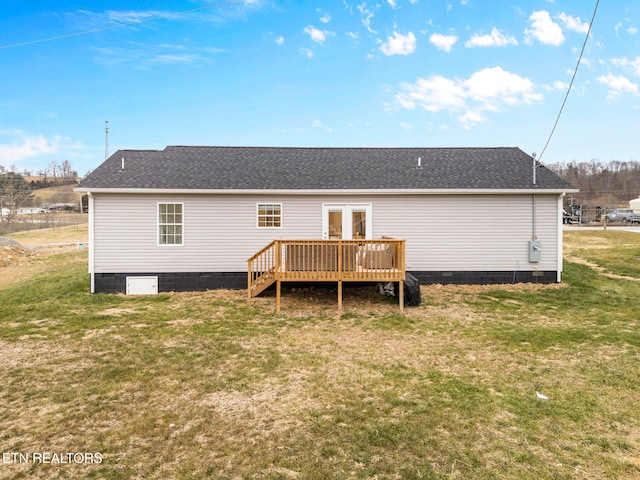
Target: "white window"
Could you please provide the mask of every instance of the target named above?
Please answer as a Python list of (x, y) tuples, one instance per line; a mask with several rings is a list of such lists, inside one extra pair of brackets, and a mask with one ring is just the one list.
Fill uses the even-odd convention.
[(158, 203), (158, 245), (183, 245), (183, 203)]
[(257, 228), (281, 228), (282, 224), (282, 204), (278, 203), (262, 203), (257, 205)]

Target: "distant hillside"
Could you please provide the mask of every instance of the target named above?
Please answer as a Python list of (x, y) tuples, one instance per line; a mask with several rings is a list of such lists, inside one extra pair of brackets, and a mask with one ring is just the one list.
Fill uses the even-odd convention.
[(64, 185), (74, 185), (74, 186), (78, 183), (79, 179), (75, 177), (62, 177), (28, 176), (23, 176), (24, 179), (36, 190), (44, 188), (54, 187)]
[(75, 184), (72, 185), (64, 185), (39, 189), (35, 189), (33, 192), (34, 196), (33, 202), (35, 206), (42, 206), (55, 203), (78, 203), (82, 195), (73, 191)]

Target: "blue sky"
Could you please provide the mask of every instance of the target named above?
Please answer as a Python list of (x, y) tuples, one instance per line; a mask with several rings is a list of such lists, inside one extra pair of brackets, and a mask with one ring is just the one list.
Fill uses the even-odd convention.
[[(68, 160), (81, 175), (105, 160), (105, 120), (109, 120), (109, 149), (162, 149), (167, 145), (297, 146), (517, 146), (529, 153), (542, 152), (570, 83), (596, 3), (591, 0), (377, 0), (294, 1), (268, 0), (221, 1), (201, 0), (109, 0), (102, 2), (31, 0), (4, 4), (0, 16), (0, 165), (38, 170), (52, 161)], [(542, 158), (543, 163), (578, 161), (640, 160), (640, 3), (635, 0), (602, 1), (572, 89), (554, 136)]]

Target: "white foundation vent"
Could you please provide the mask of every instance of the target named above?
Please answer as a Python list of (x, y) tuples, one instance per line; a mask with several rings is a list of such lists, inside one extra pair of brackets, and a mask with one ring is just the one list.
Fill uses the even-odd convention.
[(126, 295), (150, 295), (158, 293), (158, 276), (134, 276), (132, 277), (126, 277)]

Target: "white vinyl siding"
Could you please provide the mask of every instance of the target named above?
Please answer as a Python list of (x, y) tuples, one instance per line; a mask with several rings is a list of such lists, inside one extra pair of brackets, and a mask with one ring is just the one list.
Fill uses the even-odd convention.
[[(534, 264), (528, 262), (528, 241), (532, 239), (534, 226), (532, 195), (314, 195), (310, 196), (236, 195), (176, 195), (94, 194), (95, 218), (95, 273), (194, 272), (246, 272), (246, 259), (275, 239), (321, 239), (323, 232), (323, 203), (371, 203), (372, 239), (390, 236), (406, 240), (407, 269), (418, 271), (505, 271), (558, 270), (561, 224), (558, 218), (558, 195), (536, 195), (537, 222), (534, 229), (542, 248), (541, 262)], [(188, 241), (179, 249), (157, 246), (157, 203), (182, 203), (184, 228), (188, 230)], [(280, 229), (256, 228), (256, 208), (257, 204), (281, 204), (287, 218)]]

